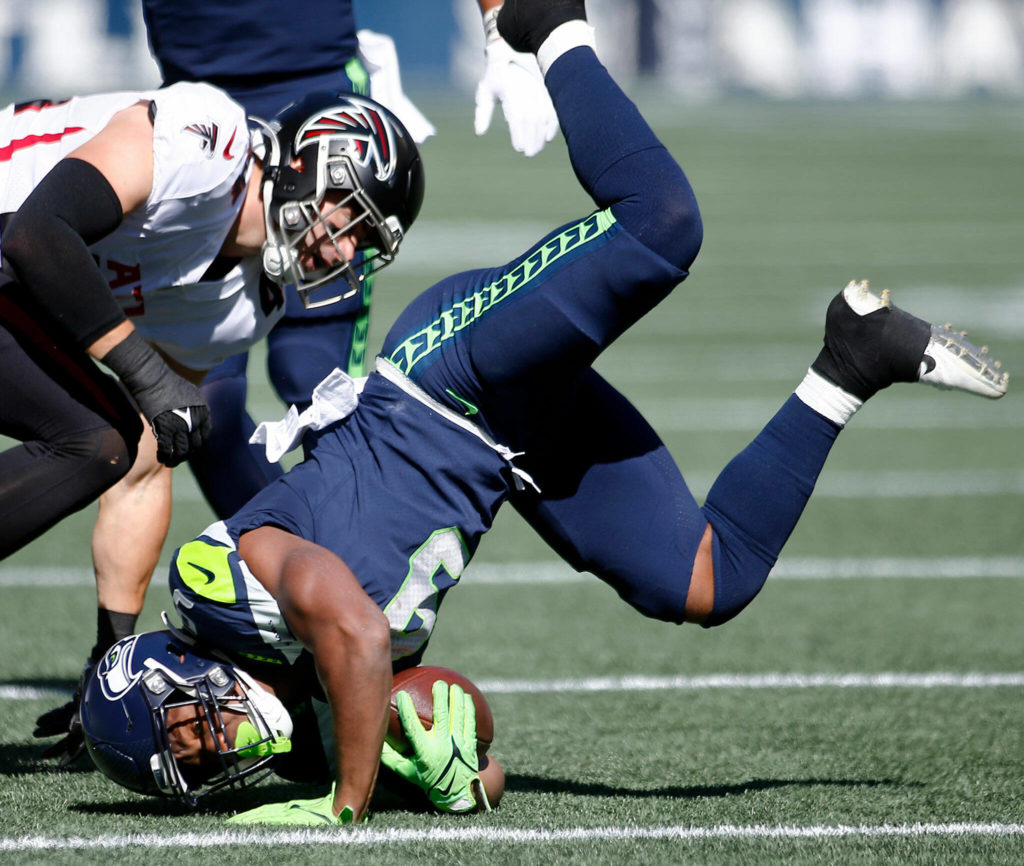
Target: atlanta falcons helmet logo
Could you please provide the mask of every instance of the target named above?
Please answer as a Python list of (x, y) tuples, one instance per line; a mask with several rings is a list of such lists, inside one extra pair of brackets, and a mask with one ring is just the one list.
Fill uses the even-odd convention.
[[(262, 189), (267, 237), (262, 254), (264, 273), (280, 285), (293, 284), (306, 307), (327, 305), (360, 292), (363, 278), (392, 262), (409, 227), (417, 216), (423, 199), (424, 173), (417, 146), (397, 116), (370, 98), (332, 91), (314, 91), (283, 109), (269, 121), (251, 118), (261, 129), (266, 149)], [(312, 231), (336, 246), (332, 257), (304, 254)], [(354, 258), (338, 247), (338, 239), (348, 234), (357, 238), (359, 255)]]
[(336, 106), (310, 118), (298, 130), (294, 148), (296, 152), (320, 137), (327, 136), (334, 141), (343, 140), (346, 144), (347, 155), (359, 166), (370, 168), (377, 180), (386, 181), (394, 174), (396, 166), (395, 132), (389, 120), (371, 103), (351, 95), (345, 100), (345, 104)]

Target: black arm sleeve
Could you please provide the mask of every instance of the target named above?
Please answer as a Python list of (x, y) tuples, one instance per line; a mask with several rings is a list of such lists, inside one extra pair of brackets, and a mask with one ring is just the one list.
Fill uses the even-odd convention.
[(9, 271), (39, 308), (83, 349), (126, 318), (111, 292), (87, 247), (115, 230), (124, 216), (117, 195), (103, 174), (91, 164), (75, 158), (64, 158), (46, 175), (4, 227), (1, 240), (5, 271)]

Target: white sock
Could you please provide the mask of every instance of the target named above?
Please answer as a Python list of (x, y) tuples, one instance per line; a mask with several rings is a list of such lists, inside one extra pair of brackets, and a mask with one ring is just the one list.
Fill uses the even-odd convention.
[(863, 401), (845, 391), (816, 372), (812, 369), (808, 369), (807, 373), (795, 392), (796, 396), (809, 407), (821, 415), (843, 427), (858, 409), (863, 405)]
[(586, 46), (593, 49), (596, 45), (593, 27), (581, 19), (575, 19), (564, 23), (555, 28), (544, 41), (537, 52), (537, 58), (542, 74), (546, 75), (548, 70), (561, 55), (576, 47)]

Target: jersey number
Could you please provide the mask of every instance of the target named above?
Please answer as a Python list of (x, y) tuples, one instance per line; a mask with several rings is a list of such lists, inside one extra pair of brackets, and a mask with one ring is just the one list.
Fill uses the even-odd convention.
[(438, 605), (445, 592), (457, 583), (466, 565), (467, 549), (459, 531), (453, 527), (436, 531), (410, 556), (408, 572), (400, 589), (383, 611), (391, 626), (393, 659), (403, 658), (420, 650), (429, 638), (435, 622)]

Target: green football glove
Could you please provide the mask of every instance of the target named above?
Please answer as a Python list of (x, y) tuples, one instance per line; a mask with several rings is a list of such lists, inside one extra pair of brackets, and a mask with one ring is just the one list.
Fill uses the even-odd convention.
[(477, 809), (477, 795), (484, 809), (491, 810), (480, 780), (478, 767), (475, 707), (473, 700), (460, 686), (438, 680), (433, 685), (433, 726), (428, 732), (423, 726), (416, 712), (411, 696), (402, 690), (397, 693), (397, 709), (400, 722), (413, 751), (409, 756), (404, 756), (385, 742), (382, 754), (382, 764), (424, 791), (436, 808), (444, 812), (461, 813)]
[(333, 810), (334, 785), (325, 797), (268, 804), (240, 813), (228, 819), (227, 823), (238, 824), (268, 824), (313, 826), (336, 825), (350, 825), (354, 823), (354, 809), (350, 806), (345, 806), (339, 816), (335, 817)]

